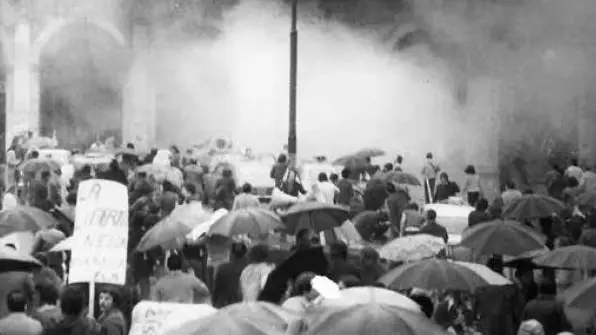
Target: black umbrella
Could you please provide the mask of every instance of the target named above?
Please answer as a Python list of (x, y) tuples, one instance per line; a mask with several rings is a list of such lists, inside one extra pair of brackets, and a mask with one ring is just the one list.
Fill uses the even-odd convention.
[(316, 274), (323, 275), (327, 273), (329, 264), (322, 247), (314, 247), (312, 248), (298, 250), (293, 253), (273, 270), (269, 275), (265, 286), (259, 295), (259, 300), (266, 301), (279, 304), (287, 288), (288, 281), (293, 281), (301, 274), (305, 272), (312, 272)]

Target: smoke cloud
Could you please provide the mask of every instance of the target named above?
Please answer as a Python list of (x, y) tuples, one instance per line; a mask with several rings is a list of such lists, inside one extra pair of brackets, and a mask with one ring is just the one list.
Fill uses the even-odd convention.
[[(319, 3), (299, 1), (298, 144), (299, 156), (307, 158), (317, 155), (338, 156), (363, 147), (382, 147), (392, 156), (398, 153), (405, 155), (406, 162), (419, 163), (428, 151), (434, 152), (440, 160), (454, 162), (454, 169), (460, 170), (466, 164), (497, 166), (498, 142), (513, 155), (520, 150), (528, 156), (536, 150), (536, 160), (553, 150), (553, 143), (577, 143), (577, 124), (569, 115), (594, 108), (590, 88), (594, 80), (595, 22), (589, 20), (596, 12), (596, 5), (588, 0), (565, 2), (554, 0), (513, 1), (419, 0), (410, 3), (409, 8), (379, 1), (364, 0), (347, 7), (333, 9), (331, 19)], [(261, 152), (278, 152), (287, 139), (288, 120), (289, 46), (289, 5), (273, 1), (244, 0), (239, 3), (226, 2), (182, 8), (173, 16), (169, 1), (157, 2), (146, 16), (154, 37), (150, 45), (135, 48), (131, 66), (148, 61), (157, 96), (157, 145), (177, 144), (186, 147), (212, 137), (228, 137), (237, 144)]]

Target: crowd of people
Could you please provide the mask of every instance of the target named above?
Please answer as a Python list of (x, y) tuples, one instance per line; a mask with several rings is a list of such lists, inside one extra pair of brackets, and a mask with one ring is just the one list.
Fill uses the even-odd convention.
[[(61, 172), (44, 170), (27, 180), (21, 195), (16, 187), (7, 189), (14, 203), (26, 204), (52, 213), (60, 219), (59, 229), (68, 237), (73, 231), (77, 184), (92, 178), (112, 180), (128, 186), (130, 210), (129, 255), (130, 264), (126, 287), (101, 286), (97, 293), (98, 310), (94, 319), (86, 316), (87, 303), (86, 290), (79, 285), (61, 285), (61, 279), (68, 269), (48, 251), (49, 245), (39, 244), (33, 252), (47, 267), (35, 273), (25, 288), (6, 292), (5, 300), (7, 310), (0, 320), (0, 334), (127, 334), (131, 322), (130, 313), (135, 303), (143, 299), (163, 302), (209, 304), (219, 308), (242, 301), (269, 300), (261, 294), (268, 277), (275, 267), (271, 246), (261, 242), (236, 241), (230, 245), (229, 260), (210, 270), (204, 246), (186, 246), (181, 250), (165, 251), (160, 249), (142, 253), (135, 252), (135, 246), (149, 229), (168, 216), (179, 206), (199, 202), (207, 208), (231, 210), (263, 206), (248, 182), (239, 188), (230, 168), (218, 175), (192, 158), (184, 159), (177, 147), (171, 147), (169, 168), (177, 172), (164, 180), (158, 180), (137, 167), (152, 163), (158, 152), (154, 150), (144, 157), (128, 152), (113, 160), (105, 172), (84, 165), (68, 183), (60, 179)], [(572, 331), (572, 327), (555, 295), (578, 280), (575, 271), (543, 270), (537, 277), (533, 267), (517, 267), (513, 286), (491, 288), (468, 294), (456, 292), (430, 292), (415, 289), (405, 292), (418, 303), (425, 314), (445, 329), (457, 334), (475, 333), (502, 335), (512, 334), (547, 335)], [(283, 193), (310, 201), (342, 205), (350, 208), (352, 216), (369, 210), (376, 219), (356, 226), (365, 241), (383, 241), (416, 234), (427, 234), (439, 237), (448, 243), (447, 229), (437, 220), (437, 213), (431, 209), (422, 214), (419, 204), (412, 201), (407, 188), (374, 177), (379, 174), (395, 171), (405, 172), (403, 156), (381, 167), (372, 165), (367, 156), (363, 165), (345, 167), (339, 175), (322, 173), (309, 190), (303, 184), (298, 171), (283, 153), (271, 170), (272, 184)], [(566, 211), (538, 221), (523, 222), (546, 235), (548, 249), (578, 243), (596, 248), (596, 217), (591, 211), (581, 210), (576, 200), (579, 195), (596, 189), (596, 173), (579, 167), (575, 160), (564, 170), (555, 165), (546, 177), (545, 187), (549, 195), (566, 203)], [(420, 175), (425, 192), (426, 202), (445, 202), (459, 196), (476, 209), (469, 214), (468, 223), (470, 228), (501, 217), (502, 208), (532, 190), (518, 190), (513, 182), (506, 183), (499, 197), (490, 202), (484, 196), (481, 179), (472, 165), (466, 167), (463, 186), (456, 185), (429, 152)], [(377, 280), (394, 265), (382, 261), (374, 247), (363, 247), (355, 260), (345, 242), (335, 241), (329, 247), (327, 276), (342, 288), (365, 286), (383, 287)], [(297, 313), (305, 313), (317, 300), (318, 294), (311, 284), (316, 273), (305, 271), (285, 288), (285, 296), (272, 302)], [(296, 235), (292, 253), (318, 246), (320, 239), (313, 231), (301, 230)], [(503, 273), (504, 259), (494, 255), (486, 263), (494, 272)], [(24, 160), (38, 158), (33, 149)], [(589, 323), (588, 334), (596, 333), (596, 327)], [(361, 190), (359, 185), (363, 180), (367, 185)]]

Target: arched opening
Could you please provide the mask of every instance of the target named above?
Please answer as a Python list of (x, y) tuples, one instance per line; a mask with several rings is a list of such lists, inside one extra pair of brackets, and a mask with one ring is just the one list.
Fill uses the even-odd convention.
[(117, 142), (121, 141), (122, 127), (122, 83), (121, 79), (126, 68), (126, 57), (124, 47), (104, 30), (90, 23), (82, 22), (65, 25), (43, 45), (40, 54), (40, 132), (42, 136), (56, 136), (61, 148), (88, 148), (91, 143), (98, 139), (103, 141), (110, 137), (115, 137)]

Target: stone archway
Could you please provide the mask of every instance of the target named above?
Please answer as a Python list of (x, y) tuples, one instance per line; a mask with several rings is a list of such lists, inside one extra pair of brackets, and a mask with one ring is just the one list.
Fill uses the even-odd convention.
[(38, 130), (41, 135), (50, 136), (55, 132), (61, 146), (69, 148), (87, 146), (97, 138), (105, 139), (112, 136), (122, 139), (122, 87), (121, 76), (125, 68), (125, 60), (127, 48), (127, 41), (123, 34), (109, 22), (90, 19), (57, 19), (46, 27), (32, 45), (31, 54), (37, 84), (32, 93), (32, 108), (36, 108)]

